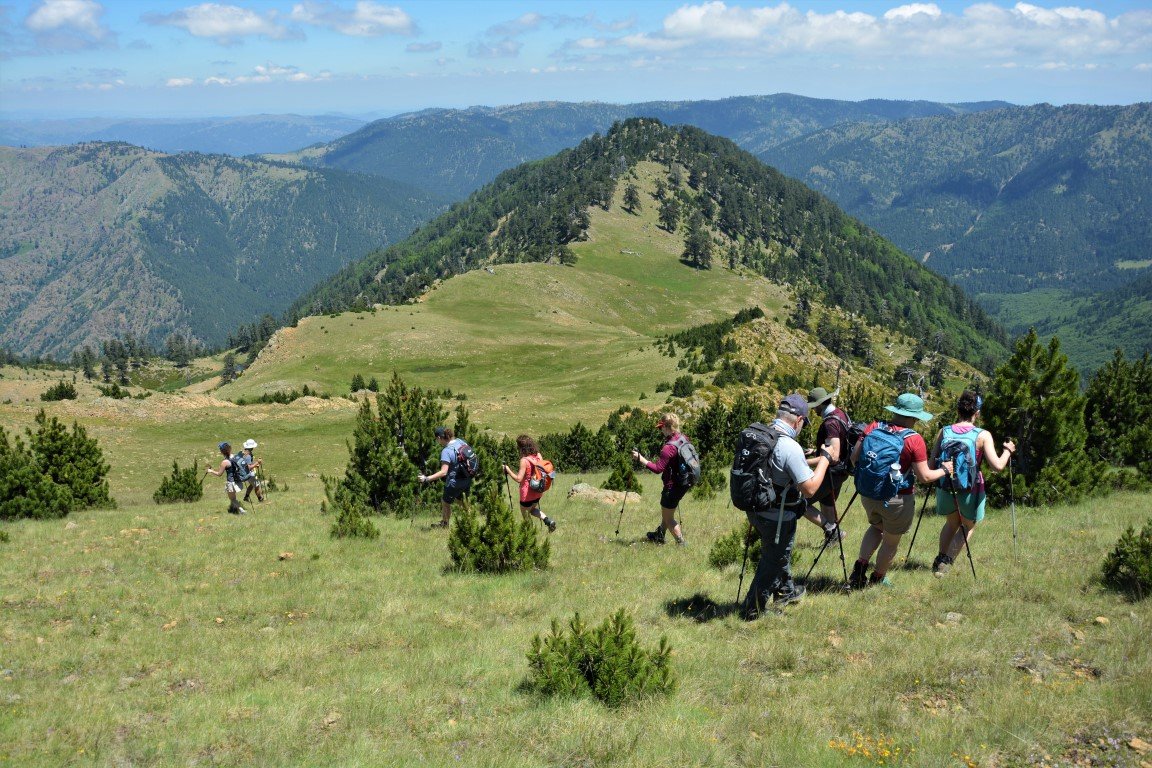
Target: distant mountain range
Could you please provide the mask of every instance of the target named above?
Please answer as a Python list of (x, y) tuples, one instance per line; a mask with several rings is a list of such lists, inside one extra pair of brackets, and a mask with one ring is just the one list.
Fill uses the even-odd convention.
[(0, 145), (16, 147), (52, 146), (96, 141), (123, 142), (167, 153), (191, 151), (213, 154), (245, 155), (294, 151), (319, 143), (330, 142), (363, 126), (365, 120), (341, 116), (255, 115), (251, 116), (192, 119), (123, 119), (101, 118), (48, 120), (0, 120)]
[(203, 341), (222, 344), (228, 333), (266, 313), (278, 314), (318, 281), (371, 250), (401, 239), (440, 208), (425, 193), (382, 178), (321, 169), (306, 169), (268, 161), (199, 154), (168, 155), (118, 143), (87, 143), (62, 148), (0, 149), (0, 345), (22, 353), (67, 356), (77, 347), (129, 332), (158, 344), (171, 332), (190, 332)]
[(283, 158), (317, 166), (377, 174), (407, 182), (457, 200), (492, 180), (499, 172), (573, 146), (594, 133), (607, 131), (616, 121), (638, 116), (653, 117), (669, 125), (688, 124), (732, 140), (746, 150), (759, 154), (784, 141), (844, 122), (886, 123), (909, 118), (961, 114), (1010, 106), (1003, 102), (948, 104), (920, 101), (871, 100), (856, 102), (808, 98), (787, 93), (767, 96), (736, 97), (713, 101), (652, 102), (620, 105), (601, 103), (540, 102), (501, 107), (475, 107), (463, 110), (431, 109), (375, 121), (322, 147)]

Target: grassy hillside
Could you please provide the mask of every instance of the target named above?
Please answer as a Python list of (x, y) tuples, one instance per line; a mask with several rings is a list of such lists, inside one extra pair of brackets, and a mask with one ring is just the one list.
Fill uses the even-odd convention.
[[(544, 506), (561, 524), (552, 538), (552, 568), (545, 573), (493, 578), (450, 574), (444, 533), (428, 529), (434, 510), (422, 510), (417, 522), (377, 519), (384, 535), (376, 541), (333, 541), (319, 509), (320, 475), (341, 468), (350, 417), (339, 402), (299, 401), (289, 406), (234, 408), (202, 397), (158, 395), (140, 402), (93, 400), (86, 390), (81, 402), (49, 404), (49, 412), (81, 420), (106, 448), (118, 510), (77, 513), (62, 521), (0, 523), (12, 541), (0, 545), (0, 764), (27, 766), (215, 763), (245, 765), (710, 766), (1010, 766), (1139, 765), (1131, 739), (1152, 740), (1152, 608), (1100, 590), (1098, 566), (1125, 527), (1152, 517), (1152, 497), (1129, 495), (1053, 509), (1017, 510), (1017, 560), (1008, 510), (992, 510), (972, 542), (979, 582), (961, 566), (939, 581), (927, 571), (938, 521), (926, 518), (908, 568), (891, 573), (896, 588), (846, 595), (837, 592), (838, 558), (824, 556), (805, 604), (747, 625), (731, 612), (739, 570), (714, 571), (706, 564), (709, 545), (742, 521), (721, 499), (682, 505), (689, 546), (656, 548), (639, 542), (656, 521), (657, 478), (645, 477), (643, 498), (629, 500), (617, 540), (618, 507), (564, 499), (575, 477), (560, 477)], [(622, 606), (632, 612), (645, 647), (667, 636), (681, 687), (673, 696), (615, 712), (588, 701), (542, 701), (520, 692), (530, 639), (577, 612), (594, 624)], [(200, 503), (159, 507), (149, 499), (171, 460), (211, 459), (215, 441), (255, 437), (281, 490), (243, 517), (227, 516), (220, 481), (210, 478)], [(5, 368), (0, 379), (0, 418), (8, 425), (28, 423), (38, 403), (22, 401), (45, 385)], [(817, 528), (804, 524), (798, 537), (801, 574), (816, 554)], [(859, 508), (845, 522), (853, 546), (862, 532)]]
[[(575, 266), (536, 264), (503, 264), (462, 274), (440, 283), (416, 303), (366, 312), (304, 318), (296, 328), (283, 329), (242, 378), (220, 390), (219, 396), (234, 399), (307, 385), (325, 392), (345, 393), (355, 372), (386, 382), (394, 369), (413, 385), (466, 393), (476, 421), (503, 430), (548, 430), (568, 427), (579, 419), (596, 424), (621, 404), (636, 402), (642, 392), (649, 396), (641, 405), (657, 407), (656, 384), (677, 377), (676, 360), (662, 356), (651, 344), (658, 335), (725, 318), (754, 303), (776, 315), (788, 299), (787, 291), (762, 279), (722, 270), (697, 271), (680, 262), (684, 239), (657, 227), (654, 207), (633, 215), (623, 211), (618, 198), (610, 211), (593, 208), (589, 240), (571, 245), (578, 258)], [(642, 168), (643, 183), (650, 188), (658, 171), (654, 163)]]

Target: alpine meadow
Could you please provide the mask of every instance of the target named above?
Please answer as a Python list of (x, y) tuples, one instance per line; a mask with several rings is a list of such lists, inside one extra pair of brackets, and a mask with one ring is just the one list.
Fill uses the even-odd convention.
[[(23, 265), (25, 280), (6, 282), (5, 337), (26, 343), (24, 354), (5, 350), (0, 384), (0, 765), (469, 766), (1146, 766), (1152, 761), (1152, 535), (1151, 365), (1138, 340), (1116, 332), (1107, 355), (1069, 356), (1058, 336), (1002, 326), (1011, 316), (1084, 331), (1093, 298), (1050, 281), (1016, 285), (1019, 264), (935, 273), (948, 252), (915, 258), (807, 183), (832, 193), (853, 143), (907, 143), (900, 165), (867, 155), (869, 182), (894, 200), (930, 133), (970, 136), (1019, 117), (1008, 105), (863, 102), (836, 118), (792, 98), (742, 100), (731, 113), (661, 102), (667, 114), (710, 115), (729, 130), (606, 108), (577, 113), (583, 130), (537, 120), (539, 105), (380, 121), (336, 140), (272, 159), (153, 152), (119, 143), (3, 150), (4, 199), (21, 203), (4, 217), (3, 265)], [(952, 471), (941, 428), (975, 424), (982, 518), (963, 515), (955, 486), (915, 483), (913, 523), (894, 533), (896, 495), (866, 502), (852, 476), (818, 504), (816, 474), (778, 484), (771, 472), (828, 472), (852, 453), (818, 439), (835, 421), (831, 404), (844, 410), (858, 478), (873, 457), (865, 424), (905, 417), (916, 426), (894, 439), (926, 453), (882, 467), (897, 485), (921, 471)], [(1082, 270), (1098, 283), (1123, 270), (1131, 312), (1144, 312), (1146, 264), (1115, 265), (1147, 227), (1147, 206), (1080, 169), (1081, 188), (1132, 217)], [(758, 488), (780, 495), (774, 542), (736, 493), (737, 439), (750, 424), (769, 424), (796, 463), (764, 463)], [(390, 155), (379, 147), (473, 127), (478, 114), (501, 139), (431, 146)], [(803, 496), (838, 518), (785, 520), (785, 500)], [(774, 150), (825, 182), (788, 177), (763, 161)], [(914, 205), (895, 212), (872, 201), (861, 208), (914, 231)], [(790, 573), (799, 588), (754, 590), (764, 569)], [(155, 323), (113, 328), (147, 294)], [(766, 566), (759, 558), (794, 524), (796, 544)], [(77, 312), (53, 325), (52, 307), (81, 300), (103, 326)], [(974, 531), (945, 563), (952, 519)], [(238, 285), (260, 299), (242, 315), (227, 311)], [(44, 212), (49, 188), (66, 195), (72, 216)], [(996, 302), (1023, 288), (1051, 291), (1009, 309)], [(74, 181), (65, 194), (45, 179), (62, 168)], [(513, 149), (528, 135), (536, 148), (526, 163)], [(1022, 232), (1037, 224), (1000, 201)], [(534, 470), (544, 459), (556, 472), (550, 488)], [(274, 292), (248, 278), (277, 274)]]

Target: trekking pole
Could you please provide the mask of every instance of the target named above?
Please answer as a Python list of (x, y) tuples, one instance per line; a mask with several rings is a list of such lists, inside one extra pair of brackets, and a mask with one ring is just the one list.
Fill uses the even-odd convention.
[(1011, 511), (1012, 539), (1013, 545), (1013, 559), (1014, 565), (1017, 561), (1017, 536), (1016, 517), (1014, 489), (1013, 466), (1012, 468), (1013, 457), (1010, 456), (1008, 469), (1009, 468)]
[(962, 534), (965, 548), (974, 580), (978, 581), (971, 552), (970, 546), (968, 542), (968, 533), (963, 524), (963, 517), (960, 512), (957, 493), (955, 488), (954, 477), (949, 474), (949, 484), (954, 503), (954, 509), (957, 514), (960, 527), (959, 532)]
[(912, 539), (910, 543), (908, 551), (905, 558), (905, 565), (909, 561), (919, 528), (924, 515), (931, 492), (932, 487), (930, 484), (926, 489), (926, 494), (917, 521)]
[(629, 490), (626, 488), (622, 503), (621, 509), (619, 514), (618, 523), (616, 528), (615, 535), (618, 539), (620, 532), (620, 527), (622, 523), (622, 520)]
[(510, 486), (510, 480), (507, 473), (502, 473), (504, 482), (507, 492), (509, 500), (510, 512), (515, 512), (515, 507), (513, 503), (513, 499)]
[(748, 529), (745, 534), (745, 542), (742, 565), (739, 576), (738, 589), (735, 604), (738, 607), (740, 603), (740, 594), (742, 590), (742, 584), (745, 573), (748, 557), (752, 527), (751, 522), (748, 522)]
[[(837, 525), (837, 539), (840, 544), (840, 553), (845, 575), (845, 579), (847, 582), (846, 562), (844, 557), (842, 541), (839, 536), (840, 531), (839, 527), (846, 516), (857, 496), (859, 492), (855, 492), (852, 496), (848, 505), (845, 509), (844, 514), (840, 515)], [(823, 554), (832, 541), (826, 537), (822, 546), (809, 570), (805, 576), (804, 581), (806, 582), (817, 565)]]

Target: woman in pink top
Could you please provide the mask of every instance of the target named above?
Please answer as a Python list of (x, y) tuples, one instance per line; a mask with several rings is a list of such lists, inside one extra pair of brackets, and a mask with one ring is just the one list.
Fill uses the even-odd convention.
[(678, 447), (683, 438), (679, 431), (680, 423), (679, 417), (673, 413), (665, 413), (656, 424), (666, 441), (657, 461), (649, 461), (636, 450), (631, 451), (633, 459), (642, 463), (653, 473), (662, 474), (663, 488), (660, 501), (662, 522), (654, 531), (647, 533), (648, 540), (657, 544), (663, 544), (665, 540), (665, 532), (670, 530), (679, 546), (685, 543), (680, 524), (675, 518), (677, 506), (689, 488), (678, 485), (676, 476), (678, 453)]
[(556, 530), (556, 522), (541, 511), (539, 501), (542, 495), (542, 491), (535, 491), (531, 489), (529, 482), (532, 476), (533, 459), (537, 462), (543, 461), (536, 443), (530, 436), (523, 434), (517, 437), (516, 441), (520, 459), (517, 472), (513, 472), (508, 465), (503, 465), (503, 470), (507, 476), (519, 485), (520, 505), (521, 513), (525, 520), (529, 519), (529, 514), (542, 520), (548, 528), (550, 533)]

